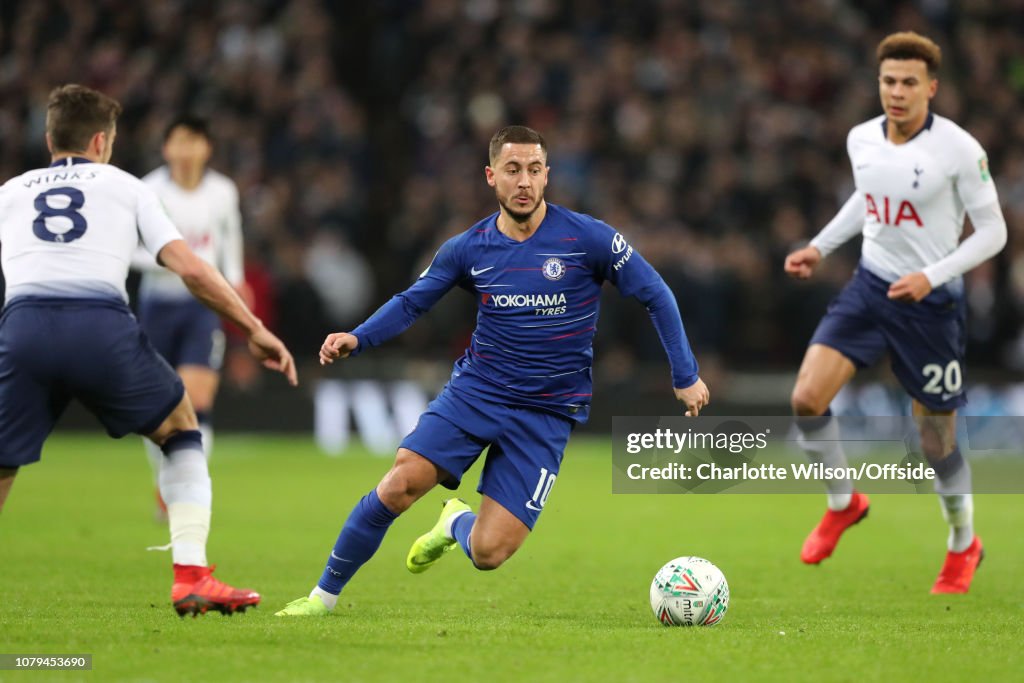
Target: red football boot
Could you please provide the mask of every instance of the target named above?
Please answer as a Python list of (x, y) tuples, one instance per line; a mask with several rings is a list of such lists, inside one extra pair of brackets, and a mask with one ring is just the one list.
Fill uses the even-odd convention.
[(841, 536), (845, 530), (859, 522), (867, 516), (869, 508), (869, 500), (867, 496), (854, 490), (850, 503), (847, 508), (841, 511), (828, 510), (819, 523), (804, 542), (801, 553), (801, 560), (807, 564), (817, 564), (831, 556)]
[(962, 594), (968, 592), (975, 572), (984, 558), (984, 552), (980, 538), (975, 536), (971, 544), (966, 550), (959, 552), (948, 551), (944, 564), (936, 581), (931, 590), (931, 594)]
[(210, 610), (215, 610), (228, 615), (238, 612), (243, 612), (249, 607), (258, 605), (262, 596), (254, 591), (247, 589), (237, 589), (211, 576), (215, 566), (206, 567), (182, 565), (174, 564), (175, 579), (171, 596), (173, 605), (179, 616), (203, 614)]

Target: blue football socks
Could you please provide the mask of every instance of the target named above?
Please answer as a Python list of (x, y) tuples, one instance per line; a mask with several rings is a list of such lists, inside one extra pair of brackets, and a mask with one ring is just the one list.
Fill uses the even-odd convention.
[(347, 519), (339, 535), (318, 585), (325, 592), (337, 595), (362, 565), (370, 559), (379, 547), (388, 529), (397, 516), (382, 503), (374, 489), (357, 503)]
[(451, 531), (451, 535), (459, 544), (467, 556), (472, 561), (472, 554), (470, 544), (470, 534), (477, 517), (476, 513), (466, 512), (461, 514), (452, 522)]

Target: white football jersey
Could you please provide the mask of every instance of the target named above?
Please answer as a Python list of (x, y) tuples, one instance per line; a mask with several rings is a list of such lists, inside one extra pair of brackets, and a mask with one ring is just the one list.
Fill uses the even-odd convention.
[(154, 257), (168, 242), (182, 238), (153, 191), (137, 178), (114, 166), (76, 157), (63, 159), (46, 168), (31, 170), (6, 182), (0, 189), (0, 253), (6, 285), (6, 301), (25, 295), (83, 298), (87, 297), (118, 298), (127, 302), (125, 282), (132, 257), (141, 243)]
[(847, 145), (857, 191), (864, 199), (862, 260), (867, 268), (889, 282), (922, 270), (946, 257), (958, 247), (963, 228), (965, 212), (998, 203), (997, 192), (989, 172), (986, 153), (976, 139), (949, 119), (930, 113), (925, 127), (909, 141), (898, 145), (889, 142), (886, 136), (884, 115), (855, 126), (849, 133)]
[[(156, 193), (171, 219), (193, 251), (199, 256), (217, 268), (232, 285), (239, 286), (244, 282), (243, 248), (238, 190), (234, 182), (222, 174), (210, 169), (206, 170), (198, 186), (189, 191), (174, 182), (167, 167), (162, 166), (143, 177), (143, 181)], [(143, 276), (140, 285), (140, 296), (167, 299), (189, 299), (191, 295), (181, 279), (171, 272), (159, 267), (154, 263), (137, 259), (135, 265), (143, 267)]]

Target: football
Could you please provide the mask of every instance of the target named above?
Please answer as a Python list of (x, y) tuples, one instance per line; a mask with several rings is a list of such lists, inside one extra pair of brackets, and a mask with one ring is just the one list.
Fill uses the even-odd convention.
[(721, 622), (727, 610), (729, 601), (729, 587), (724, 575), (711, 561), (698, 557), (683, 556), (672, 560), (664, 565), (655, 575), (650, 588), (650, 604), (655, 616), (664, 626), (712, 626)]

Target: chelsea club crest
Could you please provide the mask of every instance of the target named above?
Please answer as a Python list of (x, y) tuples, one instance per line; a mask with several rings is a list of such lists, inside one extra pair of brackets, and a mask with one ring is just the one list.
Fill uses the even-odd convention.
[(542, 267), (542, 272), (545, 278), (554, 281), (560, 280), (564, 275), (566, 271), (566, 265), (558, 258), (553, 257), (545, 261)]

